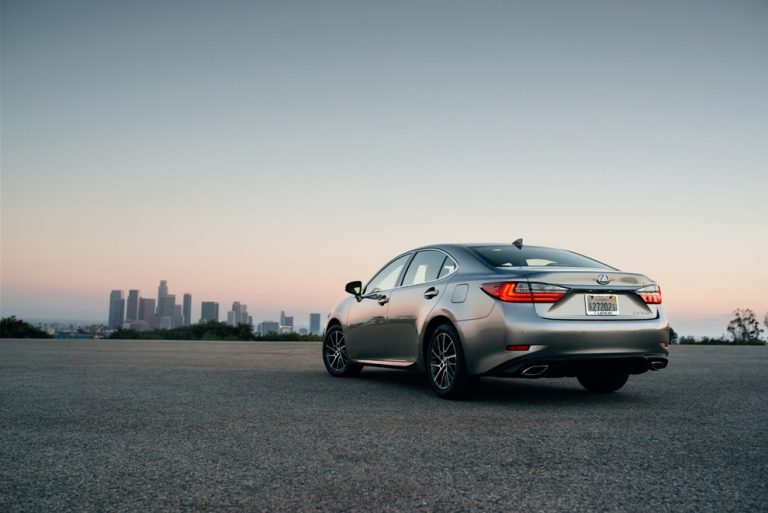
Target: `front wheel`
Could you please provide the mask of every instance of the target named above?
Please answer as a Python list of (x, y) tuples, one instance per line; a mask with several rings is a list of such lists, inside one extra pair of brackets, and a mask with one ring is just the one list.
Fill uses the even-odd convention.
[(443, 324), (436, 329), (429, 341), (427, 363), (429, 380), (433, 389), (439, 397), (447, 399), (460, 399), (469, 396), (477, 382), (476, 378), (467, 373), (463, 351), (457, 331), (449, 324)]
[(328, 329), (323, 344), (323, 361), (328, 372), (335, 377), (346, 377), (359, 375), (362, 369), (362, 365), (351, 362), (347, 351), (344, 333), (340, 326), (336, 325)]
[(624, 386), (628, 379), (628, 373), (590, 373), (577, 376), (579, 383), (588, 391), (594, 393), (610, 393), (618, 390)]

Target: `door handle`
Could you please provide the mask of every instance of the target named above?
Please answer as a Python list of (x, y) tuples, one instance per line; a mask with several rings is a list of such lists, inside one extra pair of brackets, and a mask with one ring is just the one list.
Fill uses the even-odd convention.
[(431, 287), (424, 292), (424, 296), (426, 299), (430, 299), (438, 295), (439, 291), (433, 287)]
[(384, 305), (389, 302), (389, 298), (386, 296), (382, 296), (377, 300), (378, 304), (383, 306)]

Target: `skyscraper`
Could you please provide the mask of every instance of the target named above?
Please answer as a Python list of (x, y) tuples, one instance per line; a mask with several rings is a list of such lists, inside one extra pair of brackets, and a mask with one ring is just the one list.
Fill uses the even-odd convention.
[(192, 312), (191, 314), (192, 306), (192, 295), (186, 292), (183, 296), (183, 325), (188, 326), (192, 324)]
[(309, 328), (309, 333), (315, 335), (319, 335), (321, 332), (320, 324), (321, 322), (321, 318), (319, 313), (310, 313)]
[(239, 311), (233, 309), (236, 313), (236, 317), (238, 324), (249, 324), (249, 316), (247, 310), (247, 305), (241, 303)]
[(156, 323), (162, 328), (165, 327), (172, 327), (175, 311), (175, 295), (168, 294), (158, 299)]
[(232, 307), (232, 311), (228, 312), (227, 322), (232, 325), (235, 326), (242, 324), (249, 324), (249, 316), (247, 310), (247, 305), (241, 304), (238, 302), (234, 302)]
[(293, 316), (287, 316), (285, 311), (280, 311), (280, 319), (281, 333), (290, 333), (294, 331), (293, 320)]
[(109, 315), (108, 324), (110, 328), (117, 329), (121, 327), (125, 319), (125, 301), (122, 290), (112, 290), (110, 294), (109, 307)]
[(165, 280), (161, 280), (158, 289), (158, 303), (160, 302), (161, 298), (162, 298), (168, 295), (168, 290), (167, 281)]
[(138, 320), (140, 296), (140, 291), (133, 289), (134, 290), (129, 290), (129, 292), (126, 304), (126, 321), (134, 321)]
[(145, 321), (149, 326), (154, 327), (155, 325), (155, 314), (156, 302), (154, 298), (141, 298), (139, 306), (139, 315), (138, 319), (141, 321)]
[(211, 321), (219, 322), (219, 304), (216, 302), (203, 301), (201, 307), (201, 317), (200, 322), (203, 323)]
[(183, 306), (181, 305), (175, 305), (172, 326), (174, 328), (180, 327), (184, 325)]

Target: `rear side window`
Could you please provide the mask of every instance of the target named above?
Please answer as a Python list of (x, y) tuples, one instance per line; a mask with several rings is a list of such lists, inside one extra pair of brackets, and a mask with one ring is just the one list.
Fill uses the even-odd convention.
[(458, 267), (456, 262), (450, 257), (446, 257), (445, 261), (443, 262), (442, 267), (438, 275), (438, 279), (442, 278), (448, 275), (453, 273)]
[(488, 246), (471, 248), (481, 259), (493, 267), (575, 267), (615, 269), (603, 263), (579, 254), (564, 250), (531, 246), (520, 248), (512, 245), (508, 246)]
[(425, 250), (417, 253), (410, 264), (405, 276), (402, 286), (416, 285), (436, 280), (443, 269), (446, 258), (445, 254), (439, 251), (431, 250)]

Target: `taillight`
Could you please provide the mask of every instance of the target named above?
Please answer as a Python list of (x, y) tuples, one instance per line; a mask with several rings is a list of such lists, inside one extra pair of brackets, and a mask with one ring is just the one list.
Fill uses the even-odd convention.
[(643, 300), (647, 304), (662, 304), (662, 297), (661, 290), (659, 286), (654, 284), (654, 285), (647, 286), (636, 290), (636, 292)]
[(537, 283), (515, 282), (484, 283), (481, 288), (490, 295), (502, 301), (516, 303), (553, 303), (559, 301), (567, 293), (569, 289), (560, 286)]

